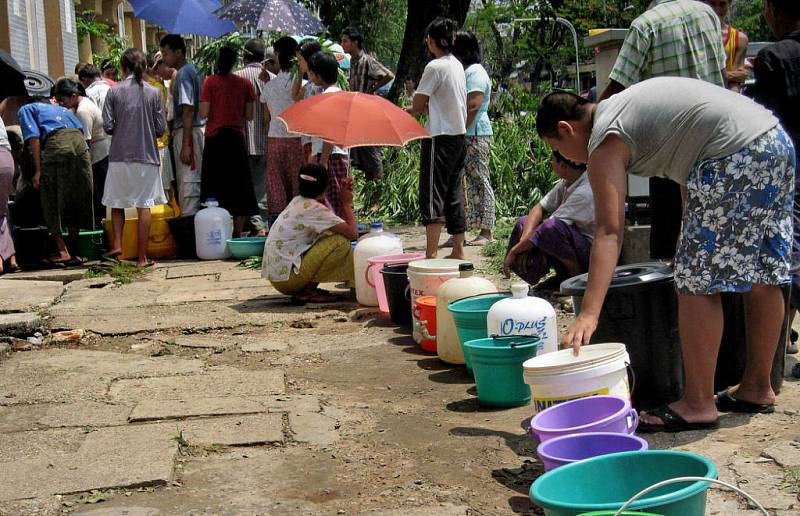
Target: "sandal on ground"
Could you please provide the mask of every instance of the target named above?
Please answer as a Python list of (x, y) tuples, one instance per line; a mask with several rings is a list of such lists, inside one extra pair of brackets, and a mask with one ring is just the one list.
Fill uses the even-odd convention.
[(643, 433), (652, 433), (663, 432), (672, 433), (695, 430), (702, 430), (715, 429), (719, 427), (719, 419), (709, 422), (688, 422), (681, 416), (667, 405), (665, 405), (655, 409), (647, 411), (643, 414), (661, 419), (664, 424), (650, 424), (640, 421), (637, 431)]
[(478, 236), (464, 245), (470, 246), (474, 246), (481, 247), (487, 244), (495, 242), (495, 239), (487, 238), (483, 236)]
[(440, 248), (450, 248), (454, 247), (454, 241), (452, 235), (445, 243), (440, 246)]
[(62, 262), (65, 267), (78, 267), (84, 265), (88, 261), (86, 257), (74, 256), (69, 260)]
[(156, 262), (152, 260), (148, 260), (147, 262), (142, 265), (138, 265), (137, 263), (137, 267), (144, 269), (153, 268), (156, 264)]
[(738, 399), (728, 390), (724, 390), (717, 393), (716, 398), (716, 405), (718, 410), (722, 412), (728, 412), (752, 414), (769, 414), (774, 413), (775, 409), (774, 404), (760, 404)]

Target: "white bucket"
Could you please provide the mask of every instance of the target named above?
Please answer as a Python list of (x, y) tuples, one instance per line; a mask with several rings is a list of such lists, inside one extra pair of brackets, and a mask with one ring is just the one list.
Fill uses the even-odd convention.
[(417, 298), (424, 296), (436, 296), (440, 286), (448, 280), (460, 277), (459, 264), (468, 262), (463, 260), (445, 259), (427, 259), (410, 262), (407, 273), (409, 280), (411, 298), (413, 337), (416, 343), (420, 343), (422, 339), (419, 322), (414, 310)]
[(627, 368), (631, 361), (623, 343), (605, 343), (581, 347), (579, 356), (574, 356), (572, 348), (542, 355), (529, 359), (523, 364), (525, 381), (530, 385), (532, 392), (532, 402), (537, 413), (547, 408), (571, 400), (596, 395), (615, 395), (630, 399), (630, 387), (628, 381)]

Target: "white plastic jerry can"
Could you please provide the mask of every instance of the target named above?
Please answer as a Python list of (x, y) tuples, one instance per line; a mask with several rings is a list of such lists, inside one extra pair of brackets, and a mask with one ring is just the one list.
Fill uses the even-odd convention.
[(537, 336), (542, 342), (543, 346), (540, 354), (558, 351), (558, 331), (556, 311), (550, 303), (543, 299), (528, 295), (529, 286), (524, 283), (517, 283), (511, 286), (512, 297), (498, 301), (490, 309), (487, 316), (487, 327), (488, 335), (496, 335), (503, 336), (516, 335)]
[(198, 211), (194, 219), (196, 250), (198, 258), (205, 260), (225, 259), (231, 255), (226, 241), (232, 237), (233, 227), (232, 217), (228, 211), (220, 207), (215, 198), (209, 197), (206, 203), (207, 207)]
[(372, 222), (370, 232), (362, 237), (358, 242), (354, 250), (354, 266), (356, 293), (357, 301), (363, 306), (378, 306), (378, 297), (374, 286), (370, 285), (367, 280), (368, 259), (378, 256), (398, 254), (403, 254), (403, 246), (399, 237), (384, 230), (382, 222)]

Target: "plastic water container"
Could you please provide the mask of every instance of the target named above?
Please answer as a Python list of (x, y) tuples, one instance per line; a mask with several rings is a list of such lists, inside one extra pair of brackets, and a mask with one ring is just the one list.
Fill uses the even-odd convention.
[(387, 289), (385, 283), (382, 272), (385, 265), (395, 265), (406, 264), (414, 260), (424, 259), (425, 253), (404, 253), (400, 254), (384, 255), (373, 257), (367, 259), (368, 266), (365, 272), (365, 279), (368, 285), (374, 288), (376, 292), (380, 311), (386, 313), (390, 313)]
[(470, 263), (462, 263), (459, 267), (459, 277), (448, 281), (439, 288), (437, 295), (436, 315), (437, 323), (436, 346), (438, 356), (444, 362), (451, 364), (465, 364), (465, 359), (452, 313), (449, 310), (449, 304), (453, 301), (481, 294), (497, 293), (497, 289), (491, 281), (474, 275), (474, 265)]
[(583, 346), (578, 356), (573, 355), (573, 349), (566, 349), (534, 357), (523, 364), (525, 380), (531, 387), (534, 406), (537, 412), (567, 401), (601, 394), (618, 396), (630, 399), (630, 390), (628, 382), (627, 369), (630, 363), (630, 358), (623, 343), (606, 343)]
[[(151, 218), (150, 232), (146, 249), (148, 257), (155, 258), (174, 256), (177, 252), (176, 243), (168, 223), (175, 218), (178, 212), (177, 207), (170, 204), (163, 204), (150, 208)], [(138, 254), (138, 213), (136, 208), (125, 208), (125, 223), (122, 236), (122, 252), (119, 258), (125, 260), (136, 258)], [(103, 222), (104, 227), (108, 241), (111, 242), (113, 238), (113, 226), (110, 208), (107, 208), (107, 217)]]
[[(459, 277), (459, 266), (463, 263), (470, 263), (463, 260), (445, 259), (427, 259), (409, 262), (408, 275), (411, 294), (411, 302), (412, 312), (418, 298), (424, 296), (436, 296), (441, 285), (450, 280)], [(412, 321), (413, 327), (413, 337), (416, 343), (421, 343), (422, 336), (418, 319), (414, 317)]]
[(528, 295), (529, 287), (524, 283), (517, 283), (511, 286), (512, 297), (498, 302), (492, 306), (487, 315), (487, 330), (489, 335), (497, 335), (502, 336), (519, 335), (536, 336), (543, 342), (543, 348), (541, 354), (553, 352), (558, 350), (558, 332), (556, 311), (548, 301)]
[(372, 222), (369, 233), (360, 238), (354, 249), (354, 261), (356, 292), (356, 297), (359, 303), (365, 306), (379, 306), (378, 297), (373, 281), (372, 285), (368, 282), (369, 264), (368, 259), (379, 256), (404, 253), (401, 239), (394, 234), (384, 231), (382, 222)]
[(228, 211), (220, 207), (215, 198), (207, 198), (206, 208), (200, 210), (196, 213), (194, 222), (196, 250), (198, 258), (205, 260), (215, 260), (228, 258), (230, 254), (226, 241), (232, 237), (233, 227), (232, 218)]

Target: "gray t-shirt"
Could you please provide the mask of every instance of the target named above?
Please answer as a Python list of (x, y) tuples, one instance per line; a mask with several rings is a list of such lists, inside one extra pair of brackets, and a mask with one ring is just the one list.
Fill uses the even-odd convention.
[(199, 109), (202, 80), (195, 66), (190, 63), (185, 63), (177, 72), (175, 78), (175, 84), (173, 90), (173, 99), (174, 111), (173, 126), (175, 130), (183, 128), (182, 115), (184, 105), (194, 106), (194, 112), (193, 127), (202, 127), (206, 123), (200, 116)]
[(580, 232), (590, 240), (594, 239), (595, 225), (595, 214), (593, 193), (586, 173), (583, 173), (575, 182), (569, 183), (563, 178), (539, 201), (543, 209), (550, 214), (550, 218), (556, 218), (570, 225), (576, 226)]
[(766, 109), (744, 96), (706, 82), (690, 78), (662, 77), (643, 81), (600, 103), (597, 107), (589, 143), (589, 155), (593, 153), (608, 135), (615, 134), (630, 147), (631, 157), (627, 172), (634, 175), (646, 177), (665, 177), (684, 185), (690, 172), (699, 162), (726, 157), (745, 147), (777, 125), (779, 121)]

